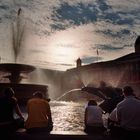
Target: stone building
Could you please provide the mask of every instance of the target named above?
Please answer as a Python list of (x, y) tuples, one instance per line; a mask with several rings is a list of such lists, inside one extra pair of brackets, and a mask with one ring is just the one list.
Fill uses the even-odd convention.
[(63, 87), (63, 92), (69, 90), (76, 88), (80, 88), (89, 84), (91, 84), (97, 87), (100, 81), (104, 81), (109, 84), (116, 87), (122, 87), (126, 85), (131, 85), (137, 93), (140, 92), (140, 36), (136, 39), (135, 46), (135, 52), (131, 53), (116, 59), (110, 61), (94, 63), (87, 65), (85, 65), (71, 69), (67, 70), (64, 74), (62, 83)]

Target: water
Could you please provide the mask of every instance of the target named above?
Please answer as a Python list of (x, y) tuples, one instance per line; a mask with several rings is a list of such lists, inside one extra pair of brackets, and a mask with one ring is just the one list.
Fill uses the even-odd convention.
[(25, 22), (24, 24), (22, 18), (23, 18), (21, 14), (22, 13), (22, 9), (20, 8), (19, 7), (17, 14), (15, 22), (16, 21), (15, 23), (12, 23), (12, 44), (14, 53), (15, 61), (16, 63), (17, 59), (17, 58), (19, 54), (22, 44), (23, 38), (24, 40), (25, 26)]
[[(58, 101), (51, 101), (50, 103), (52, 114), (53, 123), (54, 127), (53, 126), (53, 131), (73, 131), (77, 132), (85, 130), (84, 129), (84, 115), (85, 107), (86, 103), (85, 102), (81, 103), (72, 102)], [(107, 123), (107, 119), (108, 115), (106, 114), (107, 115), (103, 115), (104, 124), (106, 127)], [(25, 121), (27, 118), (27, 113), (24, 113)]]
[(61, 94), (63, 95), (59, 97), (55, 100), (57, 101), (61, 100), (63, 97), (72, 92), (77, 91), (81, 91), (81, 88), (76, 88), (78, 89), (73, 89), (68, 91), (68, 92), (63, 93), (65, 94)]
[(84, 106), (82, 104), (70, 102), (54, 102), (52, 103), (51, 104), (52, 112), (52, 116), (54, 124), (54, 126), (53, 130), (56, 131), (83, 131), (84, 125)]

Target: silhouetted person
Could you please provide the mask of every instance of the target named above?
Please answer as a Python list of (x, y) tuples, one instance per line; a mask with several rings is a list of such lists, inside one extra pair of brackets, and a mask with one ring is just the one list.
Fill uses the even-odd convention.
[(48, 101), (43, 98), (43, 94), (40, 92), (38, 91), (33, 94), (33, 98), (28, 101), (27, 105), (27, 109), (28, 117), (25, 124), (27, 131), (27, 132), (31, 133), (38, 132), (43, 132), (41, 131), (50, 132), (53, 128), (53, 124), (52, 119), (50, 106)]
[[(14, 92), (12, 88), (6, 88), (4, 92), (4, 97), (0, 98), (0, 125), (3, 132), (5, 128), (5, 130), (8, 129), (8, 131), (16, 131), (18, 128), (23, 127), (24, 127), (24, 119), (20, 110), (19, 106), (17, 102), (17, 100), (15, 96)], [(13, 114), (14, 110), (15, 112), (19, 117), (20, 118), (15, 119), (14, 116), (14, 112)]]
[(104, 81), (100, 81), (100, 86), (98, 88), (99, 91), (103, 93), (101, 94), (103, 94), (108, 98), (112, 98), (110, 99), (114, 98), (118, 96), (117, 93), (117, 92), (114, 87), (110, 86), (107, 86), (105, 82)]
[(100, 81), (100, 83), (99, 87), (95, 88), (97, 87), (84, 87), (83, 86), (82, 91), (86, 91), (95, 95), (101, 98), (102, 100), (103, 98), (103, 101), (99, 106), (103, 109), (106, 114), (106, 112), (110, 113), (116, 106), (118, 102), (122, 101), (123, 97), (122, 95), (121, 97), (122, 92), (120, 88), (116, 88), (109, 86), (108, 87), (104, 81)]
[(100, 81), (100, 83), (99, 87), (95, 88), (97, 87), (90, 87), (86, 86), (88, 87), (84, 87), (83, 86), (82, 91), (86, 91), (94, 94), (98, 96), (103, 99), (114, 98), (118, 96), (118, 94), (115, 88), (110, 86), (107, 86), (105, 82), (104, 81)]
[(99, 90), (101, 89), (91, 86), (86, 86), (84, 87), (80, 90), (85, 91), (91, 93), (101, 98), (102, 99), (106, 99), (107, 97)]
[(95, 100), (89, 100), (87, 107), (86, 105), (85, 114), (85, 132), (90, 134), (93, 133), (101, 132), (105, 131), (105, 129), (103, 123), (102, 114), (102, 110), (97, 104)]
[[(140, 134), (140, 100), (136, 98), (135, 93), (134, 95), (133, 90), (130, 86), (126, 86), (123, 88), (124, 100), (117, 104), (116, 111), (113, 111), (116, 116), (117, 121), (120, 127), (120, 128), (115, 129), (114, 133), (118, 132), (115, 130), (119, 130), (117, 131), (119, 132), (124, 132), (122, 133), (126, 135), (130, 134), (134, 134), (135, 133)], [(112, 119), (111, 117), (110, 119)]]

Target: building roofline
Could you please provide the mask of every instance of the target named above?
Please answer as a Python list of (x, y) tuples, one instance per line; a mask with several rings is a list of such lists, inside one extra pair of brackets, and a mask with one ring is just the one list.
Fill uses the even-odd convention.
[(136, 61), (134, 62), (139, 61), (140, 61), (140, 53), (132, 53), (125, 55), (116, 59), (111, 60), (107, 61), (98, 62), (87, 64), (89, 65), (83, 65), (77, 68), (68, 69), (67, 71), (71, 71), (82, 70), (88, 69), (91, 68), (89, 69), (94, 68), (98, 68), (110, 66), (110, 67), (115, 65), (118, 64), (126, 63), (130, 63)]

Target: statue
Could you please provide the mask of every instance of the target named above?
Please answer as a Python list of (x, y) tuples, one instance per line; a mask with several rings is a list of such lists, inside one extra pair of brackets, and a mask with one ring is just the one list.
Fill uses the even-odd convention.
[(123, 97), (121, 88), (111, 87), (113, 86), (107, 86), (105, 82), (104, 81), (100, 81), (100, 86), (96, 88), (97, 87), (89, 87), (87, 86), (82, 88), (82, 91), (85, 91), (95, 95), (101, 98), (102, 99), (104, 100), (98, 105), (103, 109), (103, 110), (105, 113), (109, 113), (112, 112), (112, 111), (116, 106), (119, 102), (123, 100)]

